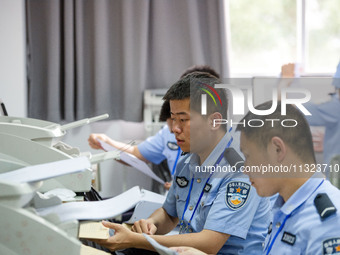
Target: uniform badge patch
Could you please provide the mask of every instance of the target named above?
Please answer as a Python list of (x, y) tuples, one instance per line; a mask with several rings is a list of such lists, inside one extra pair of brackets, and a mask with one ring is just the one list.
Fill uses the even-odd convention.
[(207, 183), (204, 188), (204, 192), (209, 192), (212, 186), (211, 184)]
[(324, 241), (323, 242), (322, 246), (323, 254), (325, 255), (336, 254), (340, 254), (340, 237), (336, 237), (334, 238), (330, 238)]
[(179, 147), (176, 142), (170, 142), (170, 140), (167, 144), (168, 148), (171, 150), (178, 150), (178, 146)]
[(286, 232), (284, 232), (282, 237), (281, 241), (286, 243), (290, 245), (294, 245), (296, 240), (296, 235)]
[(177, 176), (176, 179), (176, 183), (177, 183), (179, 187), (183, 188), (187, 186), (189, 182), (185, 177), (181, 177)]
[(249, 193), (251, 186), (247, 183), (239, 181), (232, 181), (227, 184), (226, 191), (226, 196), (225, 198), (227, 206), (231, 209), (236, 210), (244, 206), (248, 199)]

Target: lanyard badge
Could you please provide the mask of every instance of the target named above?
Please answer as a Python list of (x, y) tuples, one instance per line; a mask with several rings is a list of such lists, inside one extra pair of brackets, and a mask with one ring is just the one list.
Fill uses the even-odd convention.
[[(180, 221), (180, 225), (179, 234), (187, 233), (191, 224), (191, 222), (194, 216), (203, 195), (206, 190), (208, 186), (210, 191), (211, 184), (208, 183), (213, 173), (211, 173), (204, 185), (194, 209), (189, 221), (188, 222), (184, 228), (184, 224), (185, 226), (184, 216), (188, 207), (189, 201), (190, 201), (190, 197), (194, 181), (194, 175), (192, 178), (190, 182), (190, 186), (183, 213)], [(223, 157), (225, 151), (230, 145), (233, 139), (232, 137), (223, 151), (222, 153), (217, 160), (215, 164), (215, 167), (219, 164)]]

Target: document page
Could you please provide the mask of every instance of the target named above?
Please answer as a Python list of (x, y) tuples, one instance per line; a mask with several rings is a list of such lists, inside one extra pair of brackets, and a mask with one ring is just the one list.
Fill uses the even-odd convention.
[(54, 178), (60, 176), (84, 171), (86, 168), (90, 168), (90, 163), (88, 157), (81, 157), (69, 159), (31, 166), (26, 167), (16, 170), (0, 174), (0, 180), (6, 180), (19, 183), (31, 182), (42, 181), (47, 179)]
[(43, 208), (37, 209), (37, 213), (41, 216), (45, 216), (49, 214), (58, 214), (60, 221), (79, 220), (100, 220), (113, 218), (135, 207), (136, 204), (142, 199), (142, 195), (139, 187), (135, 186), (127, 191), (113, 198), (100, 201), (75, 202), (65, 203), (59, 205)]
[(79, 238), (90, 239), (108, 239), (110, 235), (109, 234), (109, 230), (107, 227), (103, 226), (102, 222), (81, 222), (79, 226), (79, 231), (78, 236)]
[(109, 255), (111, 254), (104, 251), (100, 250), (99, 250), (95, 248), (89, 246), (83, 245), (81, 245), (81, 248), (80, 255)]
[(151, 237), (144, 233), (143, 234), (147, 240), (154, 248), (160, 255), (178, 255), (178, 253), (173, 250), (170, 249), (160, 244)]
[[(132, 154), (121, 151), (120, 155), (120, 159), (134, 168), (138, 170), (147, 175), (158, 182), (164, 185), (164, 181), (157, 176), (150, 168), (145, 162), (139, 159), (133, 155)], [(104, 142), (99, 139), (96, 140), (100, 143), (102, 148), (106, 151), (113, 151), (117, 150), (117, 149), (110, 145)]]

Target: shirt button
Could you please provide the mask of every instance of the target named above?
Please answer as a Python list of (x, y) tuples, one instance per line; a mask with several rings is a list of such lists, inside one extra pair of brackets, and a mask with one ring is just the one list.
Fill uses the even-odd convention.
[(193, 210), (193, 206), (190, 206), (189, 209), (190, 211)]
[(278, 229), (281, 225), (281, 223), (279, 222), (278, 223), (277, 221), (276, 226)]
[(263, 241), (262, 246), (264, 249), (264, 245), (265, 245)]
[(204, 202), (202, 202), (201, 204), (202, 208), (204, 206)]
[(197, 179), (197, 183), (201, 183), (201, 179)]
[(179, 195), (177, 195), (176, 197), (177, 201), (179, 199)]

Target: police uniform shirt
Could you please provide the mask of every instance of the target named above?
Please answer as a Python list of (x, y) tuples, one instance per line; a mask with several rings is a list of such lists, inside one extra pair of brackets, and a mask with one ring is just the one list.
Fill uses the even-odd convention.
[[(195, 174), (191, 193), (187, 209), (184, 215), (184, 227), (185, 229), (197, 203), (202, 190), (205, 188), (205, 191), (195, 213), (190, 226), (185, 232), (188, 233), (195, 232), (199, 232), (205, 229), (228, 234), (230, 235), (227, 241), (221, 249), (218, 254), (257, 254), (261, 254), (263, 245), (267, 232), (267, 228), (271, 220), (271, 214), (269, 200), (258, 196), (255, 189), (251, 185), (247, 176), (240, 174), (225, 174), (224, 178), (214, 178), (214, 175), (210, 178), (209, 185), (205, 185), (207, 178), (201, 178), (195, 173), (195, 169), (198, 164), (198, 156), (195, 154), (186, 154), (178, 163), (173, 184), (170, 189), (163, 207), (168, 214), (181, 220), (193, 175)], [(225, 149), (227, 144), (230, 139), (230, 135), (226, 134), (201, 166), (213, 166), (221, 154)], [(224, 166), (228, 165), (227, 161), (223, 158), (219, 165)]]
[(137, 146), (140, 152), (144, 158), (151, 162), (155, 164), (160, 164), (163, 160), (167, 159), (168, 166), (171, 172), (174, 166), (178, 153), (179, 145), (178, 147), (177, 142), (173, 133), (172, 134), (166, 124), (156, 135), (148, 138)]
[(310, 103), (303, 104), (306, 108), (312, 115), (305, 116), (310, 125), (315, 126), (325, 126), (324, 146), (323, 151), (324, 149), (323, 155), (325, 164), (326, 162), (328, 165), (333, 157), (340, 154), (340, 101), (338, 95), (333, 96), (331, 101), (318, 105)]
[[(321, 178), (316, 178), (316, 174), (305, 183), (284, 203), (283, 198), (279, 196), (273, 207), (274, 218), (269, 230), (269, 234), (266, 239), (264, 254), (267, 254), (272, 241), (275, 239), (270, 250), (269, 254), (308, 254), (312, 255), (319, 254), (340, 254), (340, 191), (328, 181)], [(336, 212), (322, 220), (314, 203), (316, 195), (326, 193), (333, 204), (337, 209)], [(321, 210), (327, 212), (327, 210)], [(282, 228), (279, 232), (280, 227)]]

